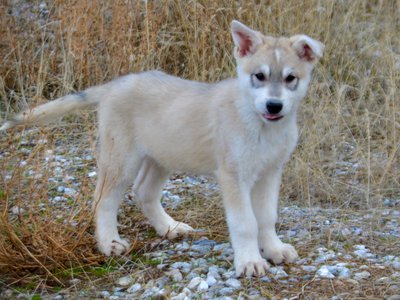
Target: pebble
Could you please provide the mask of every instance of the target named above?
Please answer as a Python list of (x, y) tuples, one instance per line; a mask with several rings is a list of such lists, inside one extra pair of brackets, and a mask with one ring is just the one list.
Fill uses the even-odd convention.
[(132, 284), (134, 280), (131, 276), (126, 276), (119, 278), (116, 283), (121, 286), (125, 287)]
[(172, 270), (166, 273), (166, 275), (168, 275), (173, 281), (178, 282), (182, 281), (183, 277), (182, 273), (177, 269), (172, 269)]
[(171, 267), (172, 268), (179, 269), (183, 271), (181, 272), (188, 273), (189, 273), (192, 268), (192, 264), (191, 264), (187, 262), (176, 262), (172, 264)]
[(309, 265), (305, 265), (307, 266), (301, 266), (302, 269), (306, 272), (311, 273), (316, 271), (317, 269), (317, 267), (315, 266)]
[(101, 291), (100, 294), (101, 297), (104, 298), (109, 298), (111, 296), (110, 292), (106, 291)]
[(25, 213), (26, 210), (23, 208), (17, 206), (13, 206), (11, 209), (11, 213), (15, 215), (17, 215)]
[(229, 270), (231, 271), (228, 271), (224, 273), (223, 273), (222, 277), (226, 279), (232, 278), (235, 277), (235, 273), (236, 274), (234, 270)]
[(400, 261), (394, 261), (393, 264), (393, 268), (397, 270), (400, 270)]
[(218, 293), (220, 294), (218, 295), (226, 296), (224, 295), (229, 295), (233, 294), (235, 290), (231, 287), (224, 287), (220, 289)]
[(198, 283), (197, 290), (198, 292), (202, 292), (207, 291), (209, 287), (208, 283), (204, 280), (202, 279), (199, 284)]
[(282, 267), (271, 267), (269, 270), (269, 272), (273, 274), (275, 279), (279, 279), (283, 278), (288, 277), (288, 274), (284, 271)]
[(361, 271), (363, 272), (358, 272), (354, 274), (353, 278), (358, 281), (359, 281), (369, 278), (371, 274), (367, 271)]
[(91, 171), (93, 172), (89, 172), (87, 176), (91, 178), (97, 176), (97, 172), (95, 171)]
[(329, 268), (325, 265), (324, 265), (320, 267), (317, 272), (316, 275), (321, 278), (332, 279), (336, 277), (330, 272)]
[(191, 279), (190, 283), (186, 286), (191, 290), (192, 290), (196, 289), (203, 280), (201, 277), (196, 277), (192, 279)]
[(338, 275), (338, 277), (342, 279), (345, 278), (349, 278), (351, 275), (351, 271), (347, 267), (343, 267), (339, 270)]
[(127, 292), (131, 294), (133, 294), (137, 292), (142, 288), (141, 284), (137, 283), (134, 284), (127, 289)]
[(241, 282), (238, 280), (234, 278), (231, 278), (229, 279), (224, 283), (228, 286), (234, 289), (239, 289), (241, 286)]
[(215, 285), (218, 281), (214, 276), (210, 275), (208, 275), (206, 281), (209, 286), (211, 286)]

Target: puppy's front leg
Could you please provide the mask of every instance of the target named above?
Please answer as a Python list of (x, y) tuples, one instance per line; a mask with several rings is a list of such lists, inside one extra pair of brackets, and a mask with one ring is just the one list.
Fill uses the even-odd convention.
[(295, 261), (298, 257), (296, 250), (292, 245), (282, 242), (277, 235), (275, 226), (277, 219), (278, 201), (282, 170), (282, 166), (275, 168), (270, 168), (256, 183), (253, 189), (252, 193), (253, 209), (257, 218), (259, 234), (258, 238), (261, 255), (277, 264), (284, 261), (289, 262)]
[(231, 172), (223, 169), (218, 170), (218, 178), (222, 191), (227, 221), (230, 233), (231, 241), (234, 252), (234, 261), (237, 276), (245, 275), (256, 276), (264, 276), (266, 271), (269, 267), (267, 261), (260, 256), (258, 241), (258, 231), (256, 218), (252, 209), (250, 194), (251, 189), (240, 181), (237, 174)]

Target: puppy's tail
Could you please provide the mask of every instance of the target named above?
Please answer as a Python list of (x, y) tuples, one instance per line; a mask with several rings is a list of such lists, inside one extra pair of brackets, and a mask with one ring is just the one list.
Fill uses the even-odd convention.
[(97, 105), (106, 92), (106, 88), (103, 86), (98, 86), (96, 87), (91, 87), (84, 91), (68, 95), (65, 96), (36, 107), (25, 111), (18, 114), (13, 118), (3, 123), (0, 129), (2, 131), (9, 129), (18, 125), (40, 125), (48, 123), (66, 114), (77, 110), (84, 109)]

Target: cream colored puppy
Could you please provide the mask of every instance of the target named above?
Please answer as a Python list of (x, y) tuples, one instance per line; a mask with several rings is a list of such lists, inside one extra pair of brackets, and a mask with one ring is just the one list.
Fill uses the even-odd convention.
[(234, 20), (231, 27), (235, 47), (234, 52), (237, 63), (237, 78), (212, 84), (189, 81), (155, 71), (128, 75), (97, 87), (93, 87), (79, 93), (66, 96), (22, 113), (2, 125), (2, 130), (21, 124), (35, 124), (46, 123), (71, 111), (97, 105), (99, 126), (98, 180), (94, 198), (96, 236), (100, 251), (108, 255), (125, 253), (129, 247), (128, 241), (120, 237), (117, 228), (117, 211), (121, 200), (128, 187), (134, 182), (135, 195), (144, 213), (159, 234), (171, 238), (187, 234), (193, 230), (189, 225), (176, 221), (165, 212), (160, 202), (162, 187), (172, 171), (179, 171), (215, 174), (221, 187), (234, 255), (234, 261), (237, 275), (264, 275), (268, 267), (267, 258), (276, 263), (295, 261), (298, 256), (293, 246), (284, 243), (278, 238), (275, 228), (279, 190), (282, 171), (297, 143), (298, 135), (296, 116), (300, 101), (306, 94), (314, 66), (323, 53), (324, 45), (305, 35), (275, 38), (263, 35)]

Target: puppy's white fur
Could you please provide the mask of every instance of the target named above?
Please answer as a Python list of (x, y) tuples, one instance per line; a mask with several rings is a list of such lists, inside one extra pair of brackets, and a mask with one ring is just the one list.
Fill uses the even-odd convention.
[[(83, 92), (61, 98), (20, 114), (2, 125), (2, 130), (21, 124), (36, 124), (45, 123), (70, 111), (98, 105), (99, 128), (98, 181), (95, 192), (95, 212), (96, 236), (100, 250), (107, 255), (124, 253), (129, 247), (129, 243), (120, 237), (117, 228), (117, 211), (124, 192), (134, 180), (134, 191), (144, 213), (159, 234), (171, 238), (187, 234), (193, 230), (189, 225), (176, 221), (166, 213), (160, 203), (162, 187), (172, 171), (182, 171), (215, 174), (221, 186), (231, 240), (235, 254), (236, 275), (264, 275), (268, 265), (266, 258), (276, 263), (295, 260), (298, 254), (291, 245), (282, 243), (276, 234), (277, 206), (282, 170), (297, 142), (296, 115), (300, 101), (306, 94), (312, 70), (324, 47), (321, 43), (303, 35), (276, 38), (265, 36), (234, 20), (232, 24), (232, 35), (236, 46), (234, 52), (237, 63), (237, 78), (213, 84), (202, 83), (185, 80), (156, 71), (128, 75), (101, 86), (90, 88)], [(278, 112), (271, 112), (268, 103), (272, 100), (282, 105)]]

